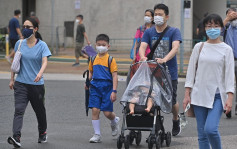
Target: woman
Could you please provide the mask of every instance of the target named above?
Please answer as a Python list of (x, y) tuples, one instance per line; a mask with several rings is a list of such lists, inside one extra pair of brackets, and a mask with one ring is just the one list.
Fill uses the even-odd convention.
[[(148, 9), (145, 11), (144, 22), (146, 23), (138, 28), (137, 29), (135, 36), (136, 42), (135, 41), (134, 52), (134, 56), (133, 61), (137, 62), (140, 61), (140, 58), (138, 50), (139, 50), (140, 45), (142, 37), (146, 29), (151, 28), (154, 24), (153, 20), (154, 18), (154, 11), (150, 9)], [(146, 55), (151, 52), (150, 51), (149, 45), (146, 50), (145, 55)]]
[[(34, 19), (30, 18), (24, 22), (22, 34), (23, 32), (24, 39), (21, 44), (20, 51), (22, 54), (20, 62), (20, 70), (15, 81), (14, 79), (15, 73), (11, 72), (11, 80), (9, 84), (10, 89), (14, 89), (15, 107), (15, 111), (13, 123), (13, 137), (8, 137), (8, 143), (14, 145), (14, 147), (21, 147), (20, 141), (22, 125), (23, 125), (23, 118), (25, 110), (27, 106), (28, 102), (30, 102), (35, 113), (37, 118), (38, 124), (38, 128), (39, 134), (38, 143), (42, 143), (47, 142), (47, 136), (46, 132), (47, 126), (45, 105), (45, 101), (44, 97), (45, 93), (43, 73), (47, 65), (47, 58), (52, 55), (46, 43), (37, 38), (36, 38), (38, 27), (37, 23)], [(17, 50), (19, 45), (20, 41), (18, 41), (15, 47), (15, 51)]]
[(204, 19), (203, 23), (208, 39), (204, 44), (202, 49), (200, 51), (201, 43), (197, 43), (194, 48), (190, 58), (186, 79), (185, 86), (185, 96), (183, 102), (183, 108), (185, 108), (189, 102), (193, 107), (196, 118), (198, 135), (199, 147), (201, 149), (210, 149), (210, 144), (213, 149), (221, 149), (221, 140), (220, 135), (218, 130), (219, 124), (220, 119), (223, 112), (228, 113), (230, 112), (232, 105), (235, 78), (234, 77), (234, 60), (233, 53), (231, 47), (226, 44), (222, 42), (220, 38), (221, 28), (223, 28), (223, 22), (220, 16), (216, 14), (211, 14)]

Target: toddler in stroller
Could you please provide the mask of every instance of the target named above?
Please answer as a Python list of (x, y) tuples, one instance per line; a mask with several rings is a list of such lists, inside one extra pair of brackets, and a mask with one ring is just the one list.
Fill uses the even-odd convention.
[[(166, 66), (161, 65), (154, 61), (149, 61), (145, 62), (139, 62), (131, 65), (127, 80), (129, 82), (127, 87), (122, 97), (120, 102), (123, 106), (123, 121), (122, 126), (121, 133), (117, 140), (117, 147), (118, 149), (122, 148), (123, 143), (125, 148), (128, 149), (135, 139), (138, 146), (141, 141), (141, 131), (149, 131), (151, 132), (147, 140), (148, 146), (149, 149), (154, 145), (159, 149), (164, 141), (166, 141), (166, 145), (169, 146), (171, 142), (171, 133), (169, 132), (166, 133), (163, 124), (164, 117), (162, 116), (160, 111), (163, 111), (165, 113), (170, 113), (172, 109), (172, 87), (170, 77)], [(130, 130), (129, 134), (125, 136), (125, 130)]]
[[(134, 112), (135, 104), (140, 105), (141, 105), (145, 104), (147, 95), (148, 95), (149, 91), (149, 87), (147, 86), (141, 86), (143, 85), (136, 87), (137, 88), (132, 91), (131, 90), (132, 98), (127, 102), (130, 102), (129, 106), (130, 114), (134, 114)], [(147, 102), (147, 106), (145, 110), (148, 114), (149, 113), (153, 105), (153, 98), (155, 94), (154, 92), (154, 90), (149, 98), (148, 96)]]

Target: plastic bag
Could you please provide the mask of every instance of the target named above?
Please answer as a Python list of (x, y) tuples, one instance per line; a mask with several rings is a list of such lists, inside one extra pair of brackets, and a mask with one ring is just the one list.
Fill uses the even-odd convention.
[[(160, 106), (161, 110), (166, 113), (170, 113), (172, 109), (172, 91), (164, 89), (164, 87), (158, 82), (156, 77), (154, 76), (163, 76), (161, 75), (157, 75), (154, 73), (161, 73), (161, 71), (152, 70), (157, 71), (153, 73), (152, 72), (147, 62), (142, 62), (142, 63), (131, 79), (121, 99), (121, 103), (125, 106), (127, 102), (131, 102), (140, 105), (146, 105), (146, 101), (148, 97), (152, 99), (154, 104), (158, 106)], [(158, 78), (163, 81), (162, 82), (164, 85), (167, 80), (164, 78)]]

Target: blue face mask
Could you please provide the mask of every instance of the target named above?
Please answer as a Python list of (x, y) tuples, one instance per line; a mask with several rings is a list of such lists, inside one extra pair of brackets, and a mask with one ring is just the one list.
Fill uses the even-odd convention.
[(23, 35), (25, 39), (26, 39), (30, 38), (33, 34), (33, 29), (30, 29), (24, 28), (22, 32)]
[(221, 30), (220, 28), (213, 28), (206, 30), (206, 32), (207, 36), (211, 39), (216, 39), (220, 36)]

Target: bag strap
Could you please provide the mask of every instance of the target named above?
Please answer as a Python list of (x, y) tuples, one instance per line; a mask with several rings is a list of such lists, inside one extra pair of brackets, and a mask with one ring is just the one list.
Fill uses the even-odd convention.
[(164, 30), (159, 37), (159, 38), (155, 43), (153, 47), (152, 46), (151, 51), (147, 56), (148, 60), (152, 60), (154, 53), (155, 50), (163, 37), (166, 32), (170, 27), (167, 25), (167, 26)]
[[(113, 58), (114, 57), (110, 56), (108, 58), (108, 67), (110, 73), (110, 69)], [(94, 62), (94, 61), (97, 55), (93, 56), (91, 58), (92, 67)]]
[(230, 24), (228, 24), (225, 26), (223, 38), (224, 42), (225, 42), (226, 37), (228, 28), (229, 28)]
[(203, 41), (199, 49), (199, 53), (198, 58), (196, 64), (196, 70), (197, 72), (198, 63), (200, 55), (201, 52), (204, 45), (204, 43)]
[(20, 51), (21, 43), (22, 45), (23, 40), (21, 39), (19, 44), (18, 47), (17, 51)]

